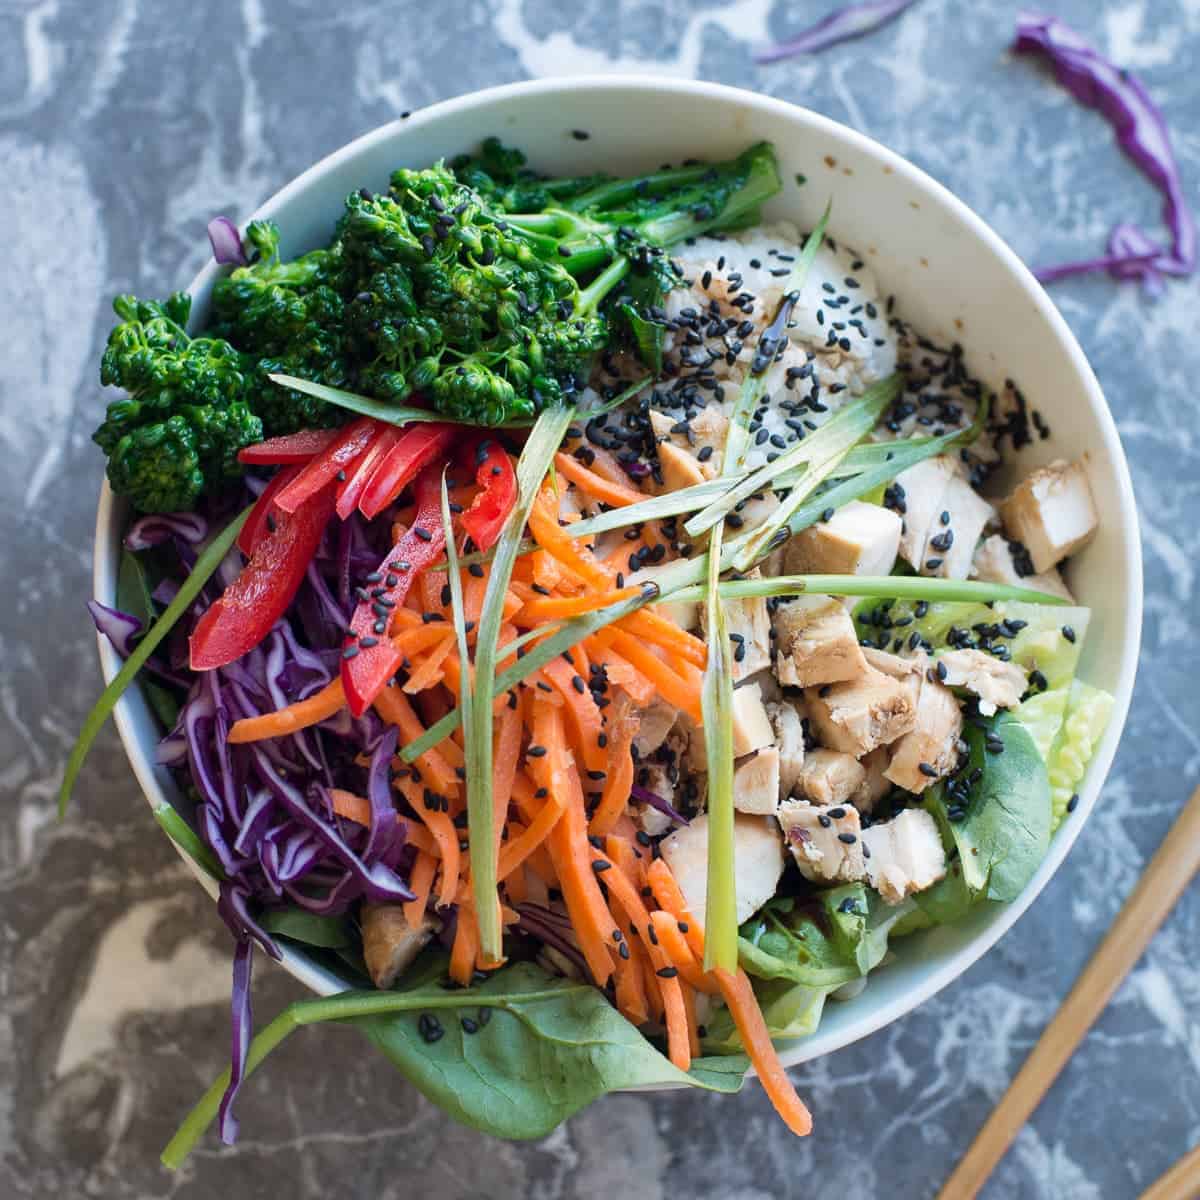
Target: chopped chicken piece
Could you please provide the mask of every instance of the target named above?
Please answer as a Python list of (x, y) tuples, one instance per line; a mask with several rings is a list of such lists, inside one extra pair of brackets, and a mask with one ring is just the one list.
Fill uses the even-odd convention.
[(941, 507), (929, 532), (925, 549), (925, 557), (918, 569), (924, 574), (953, 579), (965, 579), (970, 572), (976, 547), (988, 523), (996, 518), (996, 509), (975, 491), (961, 473), (956, 472), (949, 479), (940, 501)]
[(639, 758), (645, 759), (662, 745), (675, 725), (678, 717), (678, 710), (657, 696), (649, 706), (638, 712), (638, 730), (632, 742)]
[(764, 704), (759, 683), (748, 683), (733, 690), (733, 752), (735, 758), (740, 758), (762, 748), (773, 744), (773, 731)]
[(735, 763), (734, 772), (734, 806), (737, 811), (750, 814), (774, 815), (778, 807), (780, 786), (780, 755), (776, 746), (767, 746), (755, 752), (750, 756)]
[[(775, 818), (737, 814), (734, 818), (734, 867), (737, 922), (741, 924), (774, 895), (784, 867), (783, 850)], [(701, 815), (693, 819), (688, 826), (677, 830), (660, 843), (661, 854), (678, 883), (688, 907), (697, 920), (704, 921), (707, 889), (708, 849), (708, 817)]]
[(889, 509), (855, 500), (837, 509), (829, 521), (820, 522), (794, 536), (784, 547), (784, 574), (808, 574), (825, 573), (885, 576), (892, 571), (898, 552), (902, 526), (901, 516)]
[(917, 691), (916, 681), (926, 665), (923, 660), (916, 658), (907, 658), (871, 647), (864, 649), (864, 656), (869, 666), (895, 679), (907, 683), (915, 703)]
[(871, 813), (875, 807), (892, 789), (892, 785), (885, 775), (890, 759), (889, 748), (880, 746), (859, 760), (865, 775), (864, 784), (851, 799), (861, 813)]
[(700, 463), (695, 456), (669, 442), (663, 442), (658, 447), (658, 455), (662, 478), (662, 491), (667, 492), (678, 491), (704, 482), (706, 477)]
[[(674, 785), (666, 765), (656, 762), (639, 764), (636, 775), (637, 785), (663, 799), (673, 807), (677, 807)], [(635, 824), (651, 837), (667, 833), (673, 825), (671, 819), (653, 806), (632, 797), (629, 803)]]
[(900, 541), (900, 555), (915, 569), (920, 570), (926, 560), (926, 548), (929, 537), (937, 533), (940, 514), (943, 509), (942, 498), (951, 480), (957, 473), (955, 462), (950, 456), (940, 455), (920, 462), (900, 473), (891, 487), (899, 507), (899, 512), (903, 519), (903, 529)]
[(1025, 544), (1036, 572), (1045, 572), (1092, 540), (1098, 525), (1098, 516), (1088, 481), (1084, 460), (1073, 463), (1058, 459), (1047, 466), (1033, 471), (1000, 506), (1006, 532), (1011, 538)]
[(866, 779), (866, 771), (852, 755), (833, 750), (818, 748), (807, 755), (799, 773), (795, 791), (810, 801), (824, 805), (839, 804), (849, 800), (864, 786)]
[(945, 652), (936, 661), (945, 668), (943, 682), (950, 687), (961, 687), (979, 698), (979, 712), (986, 717), (992, 715), (1000, 708), (1012, 708), (1018, 705), (1028, 686), (1028, 676), (1024, 669), (1016, 663), (1002, 661), (983, 651), (972, 649), (962, 649)]
[(735, 511), (742, 523), (740, 532), (745, 533), (757, 528), (768, 520), (780, 506), (780, 501), (773, 491), (767, 490), (751, 496), (736, 507)]
[(412, 963), (440, 926), (436, 918), (427, 913), (417, 927), (410, 926), (405, 917), (402, 905), (365, 903), (361, 910), (361, 922), (364, 958), (371, 978), (377, 988), (387, 990)]
[[(685, 468), (690, 473), (694, 469), (696, 476), (693, 483), (716, 477), (720, 472), (723, 450), (728, 435), (728, 419), (716, 405), (709, 405), (689, 420), (683, 421), (657, 410), (652, 410), (649, 415), (652, 429), (658, 442), (658, 451), (663, 470), (665, 491), (679, 490), (667, 480), (667, 467), (664, 457), (674, 459), (673, 450), (685, 456), (693, 464)], [(700, 451), (709, 451), (701, 462)]]
[(851, 617), (845, 607), (833, 597), (819, 595), (803, 595), (776, 607), (773, 618), (776, 655), (776, 675), (782, 685), (796, 687), (807, 687), (853, 679), (863, 673), (866, 666)]
[(780, 806), (779, 821), (787, 844), (802, 875), (811, 881), (819, 883), (840, 883), (863, 879), (865, 872), (862, 835), (859, 812), (851, 805), (814, 805), (804, 801), (789, 801)]
[(972, 577), (982, 581), (995, 582), (1030, 588), (1060, 597), (1069, 603), (1074, 603), (1074, 598), (1063, 581), (1057, 567), (1040, 574), (1021, 575), (1017, 570), (1012, 546), (1002, 534), (995, 534), (986, 538), (977, 549), (973, 560)]
[(707, 774), (707, 758), (703, 727), (694, 722), (685, 712), (680, 711), (675, 725), (666, 741), (667, 748), (675, 755), (675, 760), (697, 775)]
[(957, 762), (957, 746), (962, 730), (962, 717), (958, 701), (951, 691), (927, 673), (927, 660), (921, 656), (916, 676), (916, 726), (891, 745), (891, 758), (885, 773), (886, 779), (908, 791), (918, 794), (936, 780), (952, 772)]
[[(749, 597), (723, 603), (730, 644), (732, 663), (732, 679), (739, 681), (771, 667), (770, 643), (770, 621), (765, 597)], [(707, 622), (703, 606), (700, 615), (702, 629), (707, 637)], [(752, 579), (761, 579), (761, 572), (756, 569), (746, 577)]]
[(785, 699), (767, 707), (774, 733), (780, 761), (779, 800), (787, 799), (793, 792), (805, 759), (805, 743), (803, 723), (804, 718), (802, 706), (796, 701)]
[[(662, 600), (655, 603), (654, 611), (672, 621), (683, 629), (691, 631), (699, 628), (702, 605), (699, 601)], [(624, 581), (626, 586), (638, 586), (648, 582), (657, 582), (659, 574), (675, 565), (672, 561), (645, 565), (633, 572), (624, 572)], [(621, 553), (616, 561), (621, 562), (626, 560), (626, 555)]]
[(807, 690), (806, 703), (811, 723), (819, 740), (824, 746), (860, 757), (879, 746), (891, 743), (915, 726), (915, 706), (908, 684), (868, 666), (863, 674), (855, 680)]
[(744, 681), (737, 682), (735, 686), (739, 687), (746, 686), (751, 683), (758, 685), (765, 704), (777, 703), (783, 699), (784, 692), (769, 665), (766, 669), (761, 670), (750, 676)]
[(946, 874), (946, 860), (935, 819), (924, 809), (909, 808), (904, 810), (890, 821), (870, 826), (861, 832), (868, 880), (888, 904), (899, 904), (909, 895), (928, 888)]

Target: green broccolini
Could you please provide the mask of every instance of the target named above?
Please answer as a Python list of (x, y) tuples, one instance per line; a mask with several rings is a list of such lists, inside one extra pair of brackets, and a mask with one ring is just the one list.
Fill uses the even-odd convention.
[(422, 393), (437, 411), (488, 426), (527, 418), (583, 388), (598, 351), (620, 343), (656, 360), (663, 330), (657, 306), (679, 277), (666, 250), (689, 236), (745, 225), (780, 186), (773, 151), (761, 143), (728, 162), (668, 168), (625, 180), (598, 175), (547, 181), (528, 169), (523, 155), (489, 138), (476, 157), (393, 174), (387, 193), (353, 192), (330, 245), (285, 262), (280, 253), (278, 228), (270, 221), (252, 222), (244, 235), (251, 261), (224, 276), (214, 288), (209, 336), (191, 338), (184, 331), (190, 305), (185, 295), (157, 304), (122, 297), (102, 369), (102, 382), (126, 388), (130, 398), (114, 402), (95, 438), (108, 455), (113, 488), (145, 511), (184, 508), (237, 475), (236, 450), (257, 438), (341, 422), (343, 411), (270, 383), (267, 373), (282, 373), (400, 403)]

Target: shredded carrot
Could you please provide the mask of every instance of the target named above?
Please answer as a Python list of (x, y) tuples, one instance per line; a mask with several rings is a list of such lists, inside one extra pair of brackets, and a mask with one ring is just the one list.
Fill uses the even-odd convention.
[(453, 627), (445, 624), (433, 623), (434, 624), (409, 626), (391, 638), (394, 649), (405, 655), (416, 655), (445, 640), (453, 644), (454, 638)]
[(455, 640), (451, 629), (451, 636), (442, 638), (440, 642), (434, 646), (413, 666), (408, 679), (401, 688), (405, 693), (416, 694), (434, 686), (443, 680), (443, 665), (447, 656), (454, 650)]
[(519, 614), (522, 622), (535, 625), (543, 621), (567, 619), (597, 610), (618, 602), (641, 595), (642, 589), (636, 585), (618, 589), (614, 589), (600, 593), (594, 592), (573, 596), (535, 597), (524, 604)]
[(632, 711), (632, 703), (626, 694), (620, 693), (610, 711), (607, 729), (606, 775), (602, 797), (589, 823), (590, 834), (602, 836), (612, 832), (620, 816), (625, 812), (634, 778), (634, 765), (631, 748), (639, 727), (639, 720)]
[[(423, 735), (425, 729), (410, 702), (399, 688), (387, 687), (378, 692), (373, 705), (385, 721), (399, 727), (401, 745), (410, 743)], [(444, 794), (457, 793), (459, 780), (452, 767), (443, 755), (443, 750), (452, 745), (447, 738), (441, 745), (426, 752), (418, 757), (417, 764), (422, 776), (434, 790)]]
[(415, 928), (419, 926), (424, 917), (438, 864), (437, 859), (432, 855), (419, 850), (409, 876), (409, 886), (414, 894), (414, 899), (403, 904), (404, 917), (410, 927)]
[(704, 946), (703, 928), (690, 912), (679, 886), (664, 860), (656, 858), (647, 868), (647, 881), (653, 890), (654, 897), (660, 907), (681, 923), (687, 926), (686, 936), (688, 945), (697, 961), (703, 962)]
[(605, 987), (612, 974), (611, 939), (613, 920), (600, 890), (592, 864), (594, 853), (587, 840), (586, 816), (581, 781), (567, 749), (561, 709), (542, 701), (539, 694), (534, 704), (534, 742), (547, 752), (531, 759), (529, 769), (539, 787), (545, 787), (548, 794), (562, 794), (565, 798), (565, 811), (550, 833), (547, 844), (575, 933), (596, 986)]
[[(623, 657), (616, 652), (606, 640), (594, 635), (586, 641), (593, 661), (604, 667), (607, 679), (611, 684), (623, 689), (638, 707), (647, 707), (654, 701), (656, 694), (654, 684), (638, 671)], [(612, 635), (611, 629), (603, 632)]]
[[(511, 837), (500, 849), (498, 877), (501, 881), (506, 880), (521, 866), (534, 850), (544, 843), (563, 813), (566, 797), (551, 793), (537, 810), (523, 831), (515, 838)], [(530, 808), (535, 803), (531, 801)]]
[(537, 496), (530, 512), (529, 527), (535, 541), (561, 564), (593, 587), (609, 590), (612, 586), (613, 572), (598, 561), (589, 549), (567, 535), (558, 522), (557, 507), (552, 488), (548, 481)]
[(587, 686), (585, 677), (576, 670), (576, 666), (559, 656), (542, 668), (541, 673), (555, 688), (569, 714), (576, 747), (581, 751), (582, 765), (589, 772), (603, 772), (606, 764), (606, 753), (600, 742), (604, 729), (601, 711)]
[(269, 738), (289, 735), (331, 717), (346, 705), (345, 696), (340, 678), (336, 678), (312, 696), (281, 709), (260, 716), (240, 719), (230, 729), (226, 740), (233, 744), (247, 743)]
[(479, 950), (478, 930), (474, 911), (468, 900), (458, 904), (455, 935), (452, 947), (448, 971), (452, 980), (464, 987), (469, 986), (473, 980), (477, 954)]
[(507, 876), (504, 881), (504, 891), (506, 899), (511, 903), (518, 906), (529, 901), (528, 877), (525, 871), (518, 867)]
[(522, 732), (522, 722), (520, 712), (505, 705), (496, 719), (494, 727), (492, 777), (492, 789), (494, 812), (494, 837), (498, 850), (503, 829), (507, 818), (521, 750)]
[(666, 702), (685, 712), (698, 724), (702, 722), (701, 701), (700, 691), (690, 686), (650, 649), (629, 633), (620, 632), (614, 639), (614, 647), (640, 672), (653, 683), (657, 691)]
[(678, 654), (698, 667), (703, 668), (707, 660), (706, 646), (701, 639), (682, 629), (673, 622), (653, 612), (642, 608), (614, 623), (615, 627), (661, 647), (665, 650)]
[(543, 550), (537, 550), (530, 556), (531, 560), (532, 582), (549, 591), (554, 591), (564, 578), (564, 573), (553, 557)]
[(683, 1000), (686, 1022), (690, 1053), (693, 1059), (700, 1056), (699, 1026), (697, 1017), (696, 998), (696, 990), (685, 981), (680, 980), (680, 986)]
[(657, 910), (649, 915), (656, 934), (665, 951), (684, 979), (693, 989), (712, 995), (720, 994), (720, 988), (715, 980), (704, 972), (702, 966), (697, 960), (677, 919), (669, 913), (662, 910)]
[(331, 788), (329, 792), (333, 808), (335, 813), (364, 827), (369, 828), (371, 823), (371, 807), (369, 801), (363, 797), (340, 788)]
[(555, 457), (555, 465), (558, 473), (595, 498), (615, 507), (627, 506), (645, 500), (645, 494), (626, 483), (612, 481), (585, 466), (573, 456), (559, 452)]
[(455, 827), (449, 814), (440, 809), (427, 808), (422, 788), (409, 777), (403, 777), (396, 781), (412, 810), (427, 827), (434, 839), (440, 852), (442, 874), (438, 902), (441, 907), (454, 902), (459, 888), (461, 865), (461, 853), (459, 845), (459, 832)]
[(423, 612), (430, 612), (445, 613), (447, 606), (442, 603), (443, 590), (448, 583), (448, 570), (444, 568), (440, 569), (427, 568), (421, 574), (418, 579)]
[(619, 949), (615, 965), (615, 999), (619, 1011), (636, 1026), (646, 1023), (650, 1018), (646, 992), (645, 958), (644, 952), (629, 920), (625, 918), (621, 924), (624, 950)]
[(613, 483), (628, 484), (629, 476), (613, 453), (589, 441), (588, 448), (591, 453), (589, 467), (592, 472)]

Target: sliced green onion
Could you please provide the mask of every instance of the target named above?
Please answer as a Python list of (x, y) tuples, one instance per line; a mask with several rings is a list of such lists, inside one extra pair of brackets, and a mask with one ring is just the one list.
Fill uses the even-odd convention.
[(226, 877), (222, 867), (210, 850), (176, 809), (168, 803), (162, 802), (153, 807), (153, 814), (158, 823), (176, 845), (207, 874), (216, 881), (223, 881)]
[[(497, 643), (503, 618), (504, 601), (531, 508), (566, 431), (577, 412), (573, 407), (546, 408), (538, 417), (524, 445), (516, 469), (518, 496), (494, 549), (494, 554), (480, 615), (476, 639), (474, 683), (470, 699), (459, 706), (467, 711), (466, 762), (471, 873), (482, 955), (496, 961), (502, 957), (502, 933), (497, 889), (492, 786), (493, 696), (496, 692)], [(468, 666), (463, 662), (464, 678)]]
[(217, 568), (235, 541), (253, 506), (248, 506), (208, 543), (172, 601), (141, 638), (121, 668), (86, 717), (77, 740), (68, 759), (58, 794), (58, 815), (60, 819), (65, 815), (72, 791), (92, 744), (119, 700), (150, 656), (184, 614)]

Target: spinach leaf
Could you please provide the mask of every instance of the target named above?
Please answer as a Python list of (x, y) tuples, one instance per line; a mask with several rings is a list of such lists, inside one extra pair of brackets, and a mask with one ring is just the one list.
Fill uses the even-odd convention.
[[(755, 981), (755, 994), (772, 1038), (784, 1040), (810, 1036), (818, 1027), (826, 998), (833, 989), (808, 987), (781, 979)], [(741, 1041), (728, 1009), (721, 1007), (708, 1020), (703, 1044), (705, 1049), (725, 1054), (741, 1051)]]
[(625, 302), (618, 305), (616, 311), (624, 325), (630, 340), (643, 364), (652, 370), (656, 376), (661, 374), (662, 368), (665, 336), (667, 331), (667, 326), (641, 314), (631, 303)]
[[(143, 563), (136, 555), (127, 550), (122, 550), (117, 582), (116, 599), (118, 608), (141, 621), (143, 630), (149, 629), (156, 617), (150, 586)], [(169, 690), (147, 675), (139, 681), (149, 705), (163, 728), (169, 730), (175, 725), (180, 708), (179, 699)]]
[(355, 941), (352, 924), (346, 916), (328, 916), (311, 913), (299, 908), (267, 909), (260, 915), (259, 922), (268, 932), (282, 935), (307, 945), (336, 950), (352, 946)]
[[(1018, 717), (1003, 711), (980, 727), (969, 723), (963, 733), (971, 751), (966, 773), (979, 769), (983, 773), (970, 791), (962, 821), (948, 821), (943, 785), (929, 789), (926, 803), (943, 829), (948, 831), (958, 852), (963, 886), (971, 897), (1007, 902), (1017, 897), (1035, 873), (1048, 850), (1051, 818), (1051, 799), (1047, 770), (1031, 734)], [(988, 738), (999, 738), (1004, 744), (1003, 752), (995, 755), (985, 750)], [(945, 886), (941, 902), (946, 902), (954, 885)]]
[[(739, 1091), (748, 1061), (740, 1055), (696, 1059), (690, 1072), (679, 1071), (591, 986), (552, 976), (532, 963), (516, 963), (498, 971), (477, 987), (449, 990), (444, 986), (445, 956), (430, 953), (417, 964), (400, 990), (383, 992), (357, 991), (291, 1004), (253, 1039), (246, 1067), (248, 1076), (296, 1027), (331, 1021), (357, 1028), (393, 1062), (416, 1087), (458, 1121), (493, 1136), (520, 1139), (541, 1137), (603, 1093), (628, 1087), (679, 1084), (724, 1092)], [(226, 1070), (187, 1117), (162, 1154), (168, 1167), (180, 1165), (214, 1117), (229, 1078)]]

